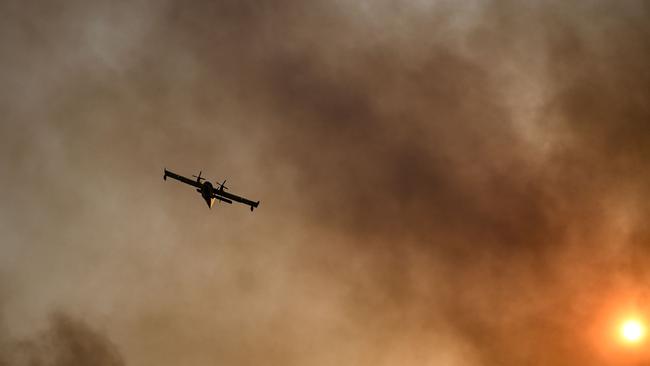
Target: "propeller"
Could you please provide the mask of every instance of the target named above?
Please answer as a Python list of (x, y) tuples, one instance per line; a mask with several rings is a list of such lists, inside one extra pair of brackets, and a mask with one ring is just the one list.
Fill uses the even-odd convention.
[(219, 184), (220, 183), (216, 182), (220, 185), (219, 189), (223, 191), (223, 190), (227, 190), (229, 188), (225, 186), (225, 184), (227, 180), (224, 180), (223, 182)]
[(201, 175), (202, 171), (200, 171), (198, 176), (194, 175), (191, 176), (197, 178), (197, 182), (199, 182), (200, 184), (201, 180), (205, 180), (205, 178), (202, 178)]

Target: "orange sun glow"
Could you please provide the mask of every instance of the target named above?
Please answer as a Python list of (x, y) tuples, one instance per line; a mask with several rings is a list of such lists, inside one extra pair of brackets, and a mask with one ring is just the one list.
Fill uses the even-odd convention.
[(641, 342), (645, 338), (646, 332), (646, 328), (644, 324), (640, 320), (636, 319), (628, 319), (621, 324), (619, 329), (620, 335), (625, 342), (632, 344), (636, 344)]

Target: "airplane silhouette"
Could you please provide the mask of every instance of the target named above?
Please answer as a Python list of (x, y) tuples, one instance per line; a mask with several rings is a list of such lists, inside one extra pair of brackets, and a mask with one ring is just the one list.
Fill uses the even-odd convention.
[[(164, 169), (164, 175), (163, 179), (165, 180), (169, 177), (197, 188), (196, 191), (199, 192), (205, 201), (209, 208), (212, 208), (216, 200), (231, 204), (235, 201), (250, 206), (250, 210), (252, 211), (259, 205), (260, 201), (255, 202), (225, 191), (229, 188), (225, 186), (226, 179), (221, 183), (217, 183), (219, 188), (215, 188), (211, 183), (201, 176), (201, 170), (198, 176), (192, 175), (197, 180), (193, 180)], [(205, 181), (202, 184), (201, 181)]]

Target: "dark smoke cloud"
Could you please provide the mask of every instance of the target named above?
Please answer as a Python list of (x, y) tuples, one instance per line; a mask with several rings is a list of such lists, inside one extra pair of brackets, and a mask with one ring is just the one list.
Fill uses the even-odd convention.
[(16, 366), (24, 365), (39, 366), (97, 365), (108, 366), (114, 366), (125, 365), (116, 348), (104, 335), (98, 333), (82, 322), (61, 314), (53, 314), (51, 318), (49, 327), (32, 339), (13, 341), (2, 339), (0, 364)]
[[(89, 323), (111, 321), (107, 330), (130, 364), (326, 364), (573, 365), (618, 365), (646, 362), (647, 354), (619, 354), (608, 332), (610, 314), (630, 304), (647, 311), (647, 214), (650, 101), (648, 6), (639, 1), (537, 2), (520, 3), (508, 1), (424, 2), (224, 1), (110, 3), (99, 1), (38, 8), (11, 2), (3, 3), (1, 80), (10, 87), (0, 102), (5, 119), (0, 125), (4, 191), (1, 227), (5, 233), (3, 281), (17, 289), (3, 306), (9, 328), (28, 333), (35, 330), (18, 324), (21, 319), (39, 318), (56, 306), (91, 314)], [(158, 179), (163, 165), (186, 175), (201, 169), (218, 179), (229, 178), (234, 190), (263, 201), (253, 216), (234, 206), (208, 212), (189, 191)], [(69, 319), (52, 323), (63, 349), (77, 348), (121, 362), (102, 337)]]

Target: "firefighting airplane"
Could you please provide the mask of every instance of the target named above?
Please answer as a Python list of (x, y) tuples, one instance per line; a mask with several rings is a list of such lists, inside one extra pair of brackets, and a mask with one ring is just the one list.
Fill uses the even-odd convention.
[[(225, 185), (226, 180), (219, 184), (217, 189), (211, 183), (201, 176), (201, 171), (198, 176), (192, 175), (197, 179), (194, 180), (178, 175), (164, 168), (164, 175), (163, 179), (166, 180), (167, 176), (197, 188), (196, 191), (199, 192), (210, 209), (213, 206), (216, 200), (232, 204), (234, 201), (242, 203), (249, 206), (251, 211), (259, 205), (260, 201), (254, 202), (245, 198), (226, 192), (228, 188)], [(202, 184), (201, 181), (205, 181)]]

